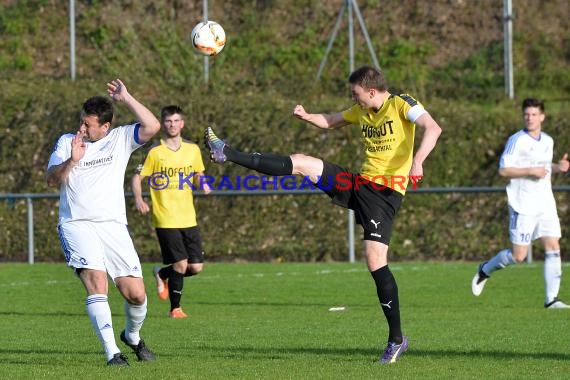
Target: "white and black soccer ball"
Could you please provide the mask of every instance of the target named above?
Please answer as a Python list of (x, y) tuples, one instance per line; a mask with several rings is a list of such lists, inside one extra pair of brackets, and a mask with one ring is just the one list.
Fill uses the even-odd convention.
[(208, 56), (214, 56), (220, 53), (226, 44), (226, 35), (224, 29), (220, 24), (214, 21), (204, 21), (197, 24), (193, 29), (191, 33), (191, 42), (194, 49), (197, 53)]

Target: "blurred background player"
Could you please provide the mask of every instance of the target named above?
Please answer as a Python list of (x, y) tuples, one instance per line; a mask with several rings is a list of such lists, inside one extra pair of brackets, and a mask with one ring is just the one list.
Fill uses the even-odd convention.
[(75, 134), (66, 134), (60, 137), (49, 160), (47, 172), (47, 182), (49, 186), (60, 186), (60, 198), (58, 232), (67, 265), (73, 267), (87, 291), (86, 308), (94, 329), (105, 350), (108, 365), (129, 365), (126, 356), (121, 353), (115, 341), (111, 312), (108, 301), (108, 284), (107, 275), (112, 278), (117, 288), (125, 300), (126, 325), (119, 338), (135, 352), (138, 359), (143, 361), (154, 360), (155, 356), (146, 346), (139, 333), (147, 314), (147, 302), (140, 261), (128, 231), (123, 187), (125, 171), (132, 152), (151, 139), (160, 130), (160, 123), (152, 113), (135, 99), (120, 80), (116, 79), (107, 85), (107, 91), (114, 100), (124, 103), (140, 122), (111, 129), (113, 117), (113, 105), (109, 99), (99, 96), (91, 97), (83, 103), (79, 123), (79, 131)]
[(168, 105), (161, 110), (161, 121), (164, 137), (156, 144), (150, 148), (142, 164), (137, 168), (137, 172), (132, 179), (132, 187), (137, 210), (143, 215), (148, 213), (151, 207), (143, 200), (141, 183), (143, 179), (148, 178), (152, 203), (152, 222), (158, 238), (165, 267), (155, 267), (154, 272), (157, 283), (158, 296), (162, 300), (170, 299), (170, 308), (169, 317), (174, 318), (184, 318), (188, 317), (181, 307), (181, 300), (185, 277), (196, 275), (203, 270), (204, 254), (193, 199), (193, 186), (208, 195), (211, 191), (211, 187), (201, 179), (205, 170), (199, 146), (182, 139), (181, 132), (184, 127), (183, 111), (178, 105)]
[[(441, 132), (439, 125), (417, 100), (407, 94), (395, 95), (390, 93), (383, 73), (376, 68), (364, 66), (351, 73), (348, 80), (355, 105), (342, 112), (327, 114), (322, 113), (316, 114), (307, 113), (302, 105), (297, 105), (293, 112), (294, 116), (319, 128), (326, 129), (335, 129), (354, 124), (360, 129), (364, 152), (364, 160), (360, 173), (353, 173), (341, 167), (314, 157), (298, 154), (287, 156), (268, 154), (240, 152), (227, 145), (216, 136), (210, 127), (205, 131), (205, 143), (214, 161), (220, 163), (227, 160), (265, 174), (280, 176), (293, 174), (307, 177), (330, 197), (335, 204), (355, 211), (356, 221), (364, 228), (364, 242), (367, 265), (376, 287), (378, 299), (389, 327), (388, 343), (380, 359), (381, 364), (395, 363), (408, 346), (408, 341), (401, 330), (399, 299), (396, 281), (388, 265), (388, 250), (394, 218), (402, 202), (409, 180), (418, 181), (423, 175), (423, 163), (436, 144)], [(416, 125), (425, 130), (417, 152), (413, 156), (415, 129)]]
[(502, 250), (488, 261), (480, 265), (472, 281), (472, 294), (479, 296), (492, 273), (507, 266), (523, 262), (527, 255), (533, 240), (540, 238), (545, 251), (544, 276), (546, 293), (544, 306), (549, 309), (570, 308), (570, 306), (558, 299), (562, 272), (559, 240), (561, 236), (561, 229), (555, 201), (551, 186), (551, 173), (568, 172), (570, 164), (566, 153), (558, 163), (553, 163), (553, 139), (541, 130), (545, 117), (544, 103), (539, 99), (528, 98), (522, 102), (522, 111), (525, 128), (510, 136), (500, 160), (499, 175), (510, 179), (506, 189), (507, 193), (509, 214), (509, 232), (512, 248)]

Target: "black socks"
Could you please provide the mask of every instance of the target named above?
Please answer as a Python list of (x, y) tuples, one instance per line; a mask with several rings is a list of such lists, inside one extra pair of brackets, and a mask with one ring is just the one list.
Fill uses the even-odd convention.
[(287, 156), (263, 153), (245, 153), (234, 150), (226, 145), (224, 148), (224, 153), (226, 156), (227, 160), (237, 164), (264, 174), (278, 176), (291, 175), (293, 167), (291, 158)]
[(396, 281), (387, 265), (371, 273), (376, 285), (377, 293), (379, 301), (389, 326), (389, 332), (388, 341), (398, 344), (402, 344), (403, 336), (401, 329), (398, 290)]
[(169, 277), (168, 281), (169, 295), (171, 306), (171, 311), (176, 308), (180, 308), (180, 302), (182, 294), (182, 291), (184, 283), (184, 274), (172, 270)]

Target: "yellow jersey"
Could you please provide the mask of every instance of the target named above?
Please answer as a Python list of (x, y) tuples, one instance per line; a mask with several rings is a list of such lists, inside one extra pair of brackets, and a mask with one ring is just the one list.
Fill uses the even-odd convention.
[(152, 222), (154, 227), (161, 228), (184, 228), (197, 226), (195, 207), (193, 201), (193, 189), (199, 189), (200, 184), (194, 185), (194, 175), (198, 172), (204, 172), (205, 169), (199, 147), (195, 144), (183, 140), (179, 149), (174, 151), (165, 145), (161, 138), (160, 143), (150, 148), (142, 165), (139, 169), (141, 177), (147, 177), (152, 201)]
[(365, 153), (364, 160), (359, 174), (376, 183), (384, 185), (404, 194), (409, 181), (409, 173), (412, 164), (415, 132), (415, 125), (413, 121), (426, 112), (418, 101), (406, 94), (398, 95), (391, 94), (377, 112), (371, 109), (364, 109), (357, 104), (342, 112), (344, 120), (361, 128), (361, 137)]

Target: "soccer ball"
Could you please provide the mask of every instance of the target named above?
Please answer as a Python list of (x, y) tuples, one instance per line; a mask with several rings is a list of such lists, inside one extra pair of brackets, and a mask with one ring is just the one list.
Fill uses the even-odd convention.
[(221, 25), (213, 21), (205, 21), (197, 24), (193, 29), (191, 33), (191, 42), (194, 49), (197, 53), (208, 56), (213, 56), (219, 54), (225, 46), (226, 40), (225, 32)]

